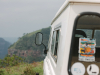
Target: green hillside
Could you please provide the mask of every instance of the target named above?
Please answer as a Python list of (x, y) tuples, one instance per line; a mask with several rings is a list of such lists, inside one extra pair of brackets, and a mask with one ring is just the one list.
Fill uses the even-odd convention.
[(23, 58), (25, 58), (26, 62), (32, 63), (33, 61), (37, 62), (38, 61), (42, 61), (43, 60), (45, 56), (43, 54), (44, 46), (43, 45), (39, 46), (36, 46), (35, 41), (35, 37), (37, 32), (39, 32), (43, 33), (43, 42), (46, 46), (47, 48), (49, 36), (50, 31), (50, 27), (46, 28), (45, 28), (38, 30), (37, 31), (25, 34), (21, 37), (20, 37), (18, 41), (11, 45), (8, 49), (8, 54), (11, 56), (14, 54)]
[(37, 31), (25, 34), (21, 37), (20, 36), (19, 40), (10, 46), (9, 49), (13, 49), (26, 50), (38, 50), (36, 49), (41, 50), (39, 49), (43, 48), (43, 46), (37, 47), (35, 44), (35, 37), (37, 32), (42, 32), (43, 34), (44, 41), (43, 39), (43, 41), (46, 46), (47, 46), (48, 41), (49, 37), (50, 27), (46, 28), (45, 28), (38, 30)]

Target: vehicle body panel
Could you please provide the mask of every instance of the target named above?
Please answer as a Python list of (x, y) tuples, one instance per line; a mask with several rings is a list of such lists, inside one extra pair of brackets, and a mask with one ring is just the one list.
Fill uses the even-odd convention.
[[(69, 59), (70, 49), (71, 43), (72, 33), (74, 25), (75, 20), (77, 16), (84, 12), (93, 12), (100, 13), (100, 5), (99, 3), (97, 4), (94, 3), (94, 5), (92, 1), (92, 3), (85, 3), (71, 2), (73, 3), (68, 3), (66, 7), (67, 8), (64, 8), (63, 12), (58, 11), (60, 12), (57, 13), (61, 12), (59, 13), (61, 14), (56, 14), (56, 15), (52, 22), (51, 29), (52, 27), (52, 31), (50, 39), (52, 39), (53, 30), (55, 29), (57, 25), (58, 25), (62, 26), (60, 28), (60, 38), (58, 46), (58, 57), (57, 62), (54, 61), (52, 56), (51, 53), (51, 47), (50, 45), (49, 50), (46, 57), (44, 61), (44, 70), (45, 74), (44, 75), (69, 75), (68, 72), (68, 65)], [(50, 44), (51, 46), (51, 41), (49, 42)], [(81, 0), (77, 0), (75, 1), (79, 1)], [(47, 69), (48, 71), (47, 70), (48, 74), (46, 72)], [(91, 0), (86, 0), (89, 1)], [(70, 1), (72, 1), (70, 0), (68, 0)], [(72, 0), (73, 1), (75, 0)]]

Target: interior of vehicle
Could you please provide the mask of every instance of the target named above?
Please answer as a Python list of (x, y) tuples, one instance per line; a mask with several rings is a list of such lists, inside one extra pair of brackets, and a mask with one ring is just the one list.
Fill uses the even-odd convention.
[[(82, 16), (78, 19), (76, 28), (75, 32), (74, 41), (73, 40), (74, 45), (73, 49), (72, 54), (71, 66), (76, 62), (80, 62), (84, 64), (85, 68), (87, 68), (87, 66), (91, 64), (95, 64), (99, 66), (100, 69), (100, 63), (97, 62), (100, 62), (100, 17), (96, 15), (84, 15)], [(87, 39), (93, 40), (91, 39), (95, 40), (95, 47), (94, 45), (95, 49), (95, 53), (91, 54), (93, 53), (90, 53), (93, 57), (94, 61), (80, 60), (79, 61), (80, 57), (80, 54), (86, 55), (85, 54), (85, 50), (83, 50), (83, 52), (84, 53), (79, 53), (80, 47), (80, 39), (79, 41), (80, 38)], [(81, 57), (83, 58), (87, 58), (86, 56)], [(88, 75), (86, 71), (85, 75)], [(88, 53), (87, 53), (88, 56), (90, 54)], [(92, 59), (90, 58), (88, 58), (88, 59)], [(86, 43), (85, 45), (87, 45)]]

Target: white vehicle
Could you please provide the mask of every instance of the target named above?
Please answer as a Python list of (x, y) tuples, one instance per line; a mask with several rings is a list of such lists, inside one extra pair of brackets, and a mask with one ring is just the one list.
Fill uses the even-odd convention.
[[(51, 29), (50, 38), (48, 44), (48, 52), (46, 49), (45, 52), (46, 54), (46, 50), (47, 51), (47, 55), (45, 59), (44, 60), (44, 67), (43, 65), (44, 71), (44, 75), (100, 75), (100, 0), (66, 0), (65, 2), (59, 10), (55, 16), (52, 22), (51, 23)], [(43, 44), (42, 41), (42, 35), (41, 33), (37, 33), (36, 40), (36, 44), (40, 45)]]

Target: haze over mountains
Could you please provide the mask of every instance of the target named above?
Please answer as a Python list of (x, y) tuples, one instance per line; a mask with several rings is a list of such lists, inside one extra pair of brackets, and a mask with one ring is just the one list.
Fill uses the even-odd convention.
[(18, 39), (18, 37), (2, 37), (4, 40), (10, 42), (11, 44), (15, 43)]
[(8, 53), (8, 47), (12, 44), (6, 41), (2, 38), (0, 38), (0, 59), (3, 59)]

